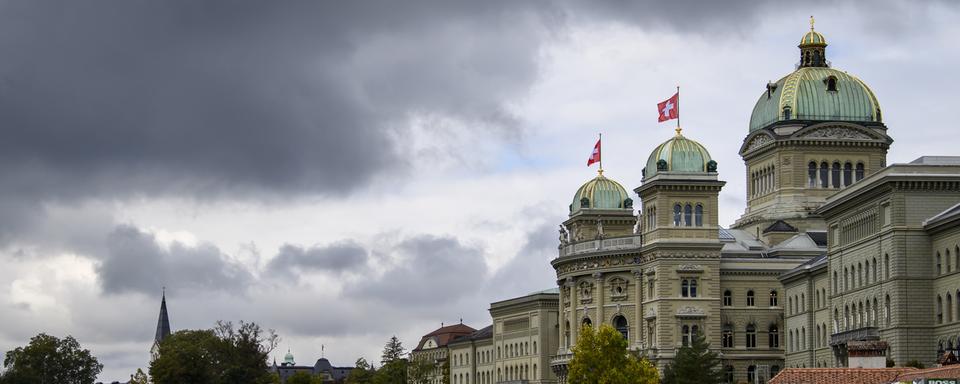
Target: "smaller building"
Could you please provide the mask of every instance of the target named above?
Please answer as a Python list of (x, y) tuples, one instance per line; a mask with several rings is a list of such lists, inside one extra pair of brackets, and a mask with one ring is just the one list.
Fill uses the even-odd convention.
[(477, 330), (461, 323), (455, 325), (443, 326), (423, 336), (417, 346), (411, 351), (410, 356), (411, 361), (425, 361), (434, 364), (434, 368), (429, 375), (428, 382), (436, 384), (452, 383), (449, 379), (450, 371), (446, 369), (448, 361), (450, 355), (448, 345), (457, 338), (469, 336)]
[(313, 376), (317, 376), (321, 377), (324, 383), (343, 383), (353, 368), (354, 367), (335, 367), (325, 358), (321, 358), (316, 361), (314, 365), (297, 365), (293, 355), (289, 350), (285, 356), (283, 363), (278, 365), (275, 360), (269, 371), (278, 374), (281, 383), (285, 383), (288, 378), (299, 372), (303, 372)]

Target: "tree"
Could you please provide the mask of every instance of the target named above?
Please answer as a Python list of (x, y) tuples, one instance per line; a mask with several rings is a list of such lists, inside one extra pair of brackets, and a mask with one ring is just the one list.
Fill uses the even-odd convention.
[(135, 374), (131, 376), (131, 380), (127, 384), (150, 384), (149, 377), (141, 370), (143, 369), (138, 368)]
[(286, 384), (311, 384), (314, 382), (314, 378), (311, 374), (301, 371), (295, 373), (286, 379)]
[(385, 366), (388, 362), (397, 360), (403, 358), (405, 352), (401, 342), (395, 335), (389, 339), (384, 348), (382, 355), (381, 364)]
[(61, 339), (41, 333), (31, 339), (29, 344), (25, 347), (19, 347), (6, 353), (3, 363), (5, 370), (0, 378), (0, 383), (5, 384), (61, 383), (68, 384), (93, 384), (103, 367), (89, 350), (82, 349), (79, 343), (71, 336)]
[(664, 371), (664, 384), (686, 384), (703, 383), (707, 384), (720, 383), (724, 380), (720, 367), (721, 363), (718, 354), (709, 350), (709, 345), (702, 334), (697, 332), (689, 346), (684, 346), (679, 349), (673, 363), (667, 366)]
[(355, 366), (344, 380), (348, 384), (367, 384), (372, 382), (376, 373), (372, 366), (362, 357), (357, 359)]
[(231, 322), (218, 322), (216, 328), (209, 330), (185, 330), (174, 333), (160, 344), (158, 358), (151, 363), (149, 371), (154, 384), (176, 384), (183, 383), (206, 384), (267, 384), (271, 382), (271, 375), (268, 371), (267, 356), (276, 346), (278, 338), (272, 330), (264, 332), (256, 323), (240, 322), (240, 326), (236, 329)]
[(436, 369), (436, 365), (429, 361), (418, 359), (412, 359), (408, 365), (408, 371), (407, 373), (410, 384), (426, 384), (430, 383), (434, 372)]
[(569, 384), (635, 384), (658, 384), (658, 373), (655, 367), (648, 361), (628, 352), (626, 339), (615, 329), (608, 325), (601, 325), (597, 331), (591, 326), (584, 325), (581, 329), (573, 351), (573, 359), (569, 362), (568, 380)]

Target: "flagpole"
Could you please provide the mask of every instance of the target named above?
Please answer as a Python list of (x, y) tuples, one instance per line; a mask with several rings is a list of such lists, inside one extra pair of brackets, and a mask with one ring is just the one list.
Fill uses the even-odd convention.
[(679, 98), (680, 88), (678, 84), (677, 89), (677, 107), (676, 105), (677, 111), (677, 133), (679, 136), (681, 130), (680, 123), (680, 117), (679, 104), (680, 96)]
[(602, 133), (598, 133), (599, 136), (598, 141), (600, 144), (600, 150), (598, 154), (599, 156), (599, 173), (601, 176), (603, 172), (602, 163)]

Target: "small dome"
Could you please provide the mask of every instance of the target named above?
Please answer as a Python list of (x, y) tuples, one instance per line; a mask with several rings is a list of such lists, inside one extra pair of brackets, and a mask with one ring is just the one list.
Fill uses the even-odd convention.
[(825, 38), (822, 34), (811, 29), (811, 31), (807, 32), (802, 38), (800, 42), (799, 47), (814, 46), (828, 46)]
[(659, 173), (667, 172), (676, 173), (699, 173), (716, 172), (716, 163), (703, 145), (680, 134), (679, 129), (676, 136), (657, 146), (649, 156), (644, 173), (644, 179), (650, 178)]
[(582, 185), (577, 191), (573, 198), (570, 208), (570, 214), (585, 209), (632, 209), (633, 202), (630, 198), (625, 188), (619, 183), (611, 179), (606, 178), (601, 171), (598, 176)]
[(294, 365), (295, 363), (294, 357), (288, 348), (288, 351), (284, 358), (284, 364), (290, 365)]

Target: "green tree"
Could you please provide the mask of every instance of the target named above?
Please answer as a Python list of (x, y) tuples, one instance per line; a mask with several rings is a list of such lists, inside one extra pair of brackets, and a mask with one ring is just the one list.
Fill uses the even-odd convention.
[(389, 339), (384, 348), (382, 355), (381, 364), (385, 366), (388, 362), (393, 361), (400, 359), (405, 355), (405, 351), (400, 340), (394, 335)]
[(568, 383), (573, 384), (657, 384), (659, 379), (657, 370), (650, 362), (627, 351), (627, 342), (617, 330), (608, 325), (601, 325), (597, 331), (592, 326), (583, 326), (580, 331), (576, 343), (573, 348), (573, 359), (569, 362)]
[(150, 384), (149, 377), (144, 373), (142, 369), (138, 368), (135, 374), (131, 376), (131, 380), (127, 384)]
[(271, 375), (268, 371), (267, 356), (276, 346), (278, 338), (272, 330), (265, 332), (255, 323), (240, 322), (240, 326), (235, 328), (231, 322), (218, 322), (216, 328), (209, 330), (185, 330), (174, 333), (160, 344), (158, 358), (151, 363), (149, 371), (154, 384), (178, 384), (182, 383), (205, 384), (271, 384)]
[(373, 384), (407, 384), (407, 368), (408, 364), (407, 360), (401, 358), (389, 362), (381, 366), (376, 372), (373, 378)]
[(89, 350), (82, 349), (79, 343), (71, 336), (61, 339), (41, 333), (31, 339), (29, 344), (25, 347), (19, 347), (6, 353), (3, 363), (5, 370), (0, 378), (0, 383), (5, 384), (61, 383), (70, 384), (93, 384), (103, 367)]
[(407, 374), (410, 384), (427, 384), (431, 382), (431, 379), (437, 366), (432, 362), (420, 359), (412, 359), (408, 365)]
[(286, 384), (313, 384), (313, 375), (302, 371), (298, 371), (286, 379)]
[(355, 367), (348, 375), (345, 379), (346, 384), (367, 384), (372, 383), (374, 376), (376, 373), (372, 366), (362, 357), (356, 360)]
[(684, 346), (679, 349), (673, 363), (665, 367), (663, 384), (704, 384), (721, 383), (723, 379), (723, 374), (720, 368), (721, 363), (718, 354), (709, 350), (709, 345), (702, 334), (697, 332), (689, 346)]

